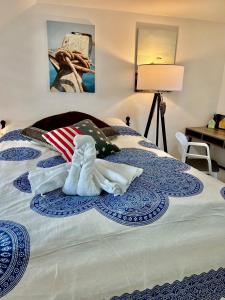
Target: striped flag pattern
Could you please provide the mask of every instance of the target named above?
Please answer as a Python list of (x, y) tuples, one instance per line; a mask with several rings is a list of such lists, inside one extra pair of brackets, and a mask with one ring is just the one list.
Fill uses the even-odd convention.
[(59, 128), (46, 133), (42, 135), (43, 138), (54, 147), (57, 151), (61, 153), (63, 157), (67, 162), (71, 162), (74, 151), (74, 147), (73, 140), (76, 135), (82, 134), (77, 128), (71, 127), (66, 127), (62, 128)]

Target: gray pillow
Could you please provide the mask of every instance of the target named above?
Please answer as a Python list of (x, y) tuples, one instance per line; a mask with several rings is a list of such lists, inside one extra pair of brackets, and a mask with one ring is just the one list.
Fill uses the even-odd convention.
[(47, 131), (34, 127), (27, 127), (21, 131), (21, 134), (32, 139), (32, 141), (40, 145), (45, 146), (55, 151), (54, 147), (48, 143), (47, 142), (41, 135), (47, 133)]

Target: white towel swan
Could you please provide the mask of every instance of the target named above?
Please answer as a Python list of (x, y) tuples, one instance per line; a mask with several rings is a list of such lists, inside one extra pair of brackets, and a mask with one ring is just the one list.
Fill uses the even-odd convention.
[(116, 196), (124, 194), (133, 180), (141, 175), (143, 171), (143, 169), (124, 164), (110, 162), (100, 159), (96, 159), (95, 141), (91, 136), (79, 135), (74, 138), (75, 150), (71, 163), (66, 163), (52, 168), (36, 170), (29, 173), (28, 178), (30, 181), (32, 192), (36, 194), (49, 192), (55, 189), (63, 187), (63, 192), (68, 195), (91, 196), (100, 195), (101, 191), (103, 190)]
[[(135, 167), (123, 164), (113, 163), (100, 159), (96, 159), (96, 154), (95, 143), (94, 139), (90, 136), (85, 136), (79, 135), (74, 138), (75, 150), (79, 152), (79, 156), (75, 155), (72, 161), (72, 165), (70, 169), (69, 174), (66, 180), (65, 184), (63, 188), (63, 193), (71, 195), (90, 196), (99, 195), (102, 189), (109, 193), (116, 195), (120, 195), (125, 193), (131, 182), (138, 176), (142, 174), (143, 170)], [(79, 176), (78, 182), (75, 182), (74, 175), (77, 177), (79, 171)], [(76, 169), (78, 163), (81, 170), (77, 171)], [(78, 187), (75, 192), (74, 186)], [(81, 154), (83, 151), (83, 157)], [(76, 164), (73, 163), (76, 161)]]

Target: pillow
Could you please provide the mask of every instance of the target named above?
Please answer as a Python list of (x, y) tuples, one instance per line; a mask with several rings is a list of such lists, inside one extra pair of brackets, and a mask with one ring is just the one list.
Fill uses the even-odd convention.
[(103, 120), (103, 122), (105, 122), (110, 126), (127, 126), (125, 122), (122, 120), (118, 118), (106, 117), (104, 117)]
[(64, 159), (68, 162), (72, 161), (72, 157), (74, 152), (74, 147), (73, 140), (76, 135), (81, 134), (82, 134), (79, 130), (73, 127), (65, 127), (63, 128), (59, 128), (43, 134), (42, 137), (49, 143), (59, 152), (61, 153)]
[(31, 127), (35, 127), (46, 131), (50, 131), (61, 127), (71, 126), (75, 123), (79, 122), (85, 119), (90, 119), (94, 124), (100, 128), (111, 128), (111, 131), (109, 131), (105, 132), (111, 136), (117, 135), (116, 131), (114, 131), (112, 127), (106, 123), (90, 115), (80, 112), (75, 111), (71, 111), (71, 112), (64, 113), (56, 115), (51, 116), (38, 121), (38, 122), (34, 123)]
[(21, 134), (32, 139), (32, 142), (35, 142), (43, 146), (46, 146), (51, 149), (55, 150), (55, 148), (45, 140), (42, 136), (44, 134), (48, 132), (46, 131), (38, 128), (32, 127), (27, 127), (21, 131)]
[(87, 119), (72, 125), (83, 134), (92, 136), (96, 142), (97, 157), (99, 158), (103, 158), (115, 152), (121, 151), (120, 150), (116, 145), (112, 144), (109, 140), (104, 134), (101, 129), (98, 128), (91, 120)]
[(103, 127), (105, 128), (101, 128), (101, 130), (104, 134), (104, 135), (110, 139), (112, 139), (119, 135), (119, 134), (114, 128), (110, 127)]

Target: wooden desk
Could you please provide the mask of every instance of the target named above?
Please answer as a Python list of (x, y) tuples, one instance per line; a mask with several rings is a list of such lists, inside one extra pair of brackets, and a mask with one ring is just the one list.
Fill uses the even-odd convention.
[(192, 138), (196, 138), (205, 142), (211, 144), (218, 146), (225, 149), (225, 130), (217, 129), (213, 129), (205, 127), (188, 127), (190, 128), (186, 128), (186, 133), (185, 131), (186, 136), (188, 136), (191, 141)]

